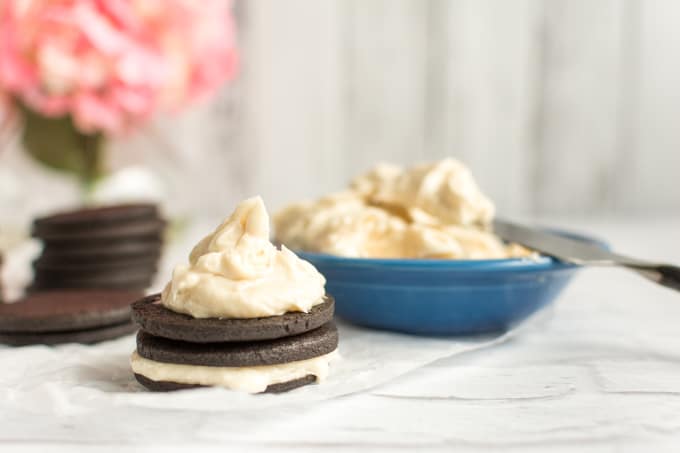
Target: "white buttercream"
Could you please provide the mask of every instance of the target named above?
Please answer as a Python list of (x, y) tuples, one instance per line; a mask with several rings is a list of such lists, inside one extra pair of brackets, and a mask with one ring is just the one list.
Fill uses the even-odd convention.
[(250, 393), (263, 393), (269, 385), (286, 382), (302, 378), (309, 375), (314, 375), (319, 383), (325, 380), (329, 373), (329, 364), (338, 355), (337, 350), (328, 354), (305, 360), (272, 365), (245, 367), (218, 367), (167, 363), (155, 361), (142, 357), (135, 351), (132, 355), (130, 361), (133, 372), (142, 375), (152, 380), (194, 385), (211, 386), (217, 386)]
[(172, 279), (163, 290), (161, 303), (170, 310), (187, 314), (195, 318), (251, 318), (281, 315), (287, 312), (307, 312), (314, 306), (324, 301), (325, 279), (314, 267), (283, 246), (278, 250), (269, 240), (269, 218), (261, 197), (254, 197), (239, 204), (232, 215), (212, 233), (200, 241), (191, 252), (188, 265), (179, 265), (174, 269)]

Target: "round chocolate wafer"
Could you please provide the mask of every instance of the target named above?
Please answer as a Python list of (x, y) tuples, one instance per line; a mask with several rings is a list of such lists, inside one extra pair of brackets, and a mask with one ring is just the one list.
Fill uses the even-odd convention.
[(10, 304), (0, 304), (0, 331), (6, 334), (13, 333), (35, 333), (58, 332), (96, 328), (130, 322), (130, 303), (134, 300), (139, 298), (141, 292), (129, 291), (108, 291), (104, 290), (86, 291), (51, 291), (32, 294), (17, 302)]
[[(148, 284), (156, 274), (157, 264), (153, 262), (143, 262), (132, 266), (103, 268), (92, 267), (83, 269), (64, 267), (60, 269), (54, 268), (45, 268), (35, 269), (33, 283), (35, 287), (70, 288), (126, 288), (126, 285), (135, 285), (139, 283)], [(135, 289), (139, 286), (131, 286)]]
[(156, 219), (160, 218), (157, 206), (149, 203), (137, 203), (77, 209), (58, 213), (36, 219), (33, 224), (33, 234), (38, 237), (64, 234), (71, 234), (77, 231), (95, 229), (106, 226)]
[(12, 346), (21, 346), (41, 344), (44, 345), (53, 345), (71, 343), (91, 344), (114, 339), (133, 333), (137, 328), (134, 324), (130, 322), (125, 323), (89, 329), (58, 332), (45, 332), (41, 333), (23, 332), (0, 333), (0, 343)]
[(253, 342), (229, 343), (205, 343), (201, 344), (172, 340), (154, 336), (140, 330), (137, 335), (137, 351), (140, 356), (154, 361), (167, 363), (224, 367), (236, 367), (272, 365), (309, 359), (330, 353), (336, 349), (338, 344), (338, 333), (334, 324), (330, 322), (317, 329), (298, 335), (278, 339)]
[(330, 296), (326, 296), (326, 300), (321, 304), (314, 306), (309, 313), (299, 312), (290, 312), (280, 316), (245, 319), (194, 318), (184, 314), (173, 312), (160, 304), (160, 295), (156, 294), (137, 301), (132, 306), (133, 320), (140, 325), (143, 330), (155, 336), (196, 343), (229, 342), (252, 341), (274, 339), (303, 333), (317, 328), (328, 322), (333, 318), (334, 308), (334, 299)]
[(140, 260), (133, 260), (109, 263), (105, 262), (86, 264), (45, 264), (38, 262), (33, 263), (36, 279), (53, 280), (69, 279), (74, 280), (85, 280), (108, 279), (114, 280), (127, 279), (143, 275), (148, 275), (156, 273), (157, 263), (157, 259), (151, 258), (152, 259), (145, 258)]
[(86, 228), (74, 228), (70, 230), (52, 232), (48, 230), (38, 232), (34, 231), (33, 236), (48, 242), (79, 241), (103, 239), (127, 238), (137, 236), (159, 235), (165, 228), (166, 222), (160, 219), (150, 219), (129, 223), (108, 225)]
[(84, 265), (84, 266), (105, 264), (110, 265), (115, 265), (132, 261), (150, 260), (159, 261), (162, 250), (162, 243), (159, 241), (136, 247), (124, 248), (117, 250), (115, 248), (107, 249), (86, 248), (82, 249), (66, 247), (61, 249), (55, 248), (44, 249), (42, 253), (35, 261), (35, 266), (39, 267), (68, 265)]
[(152, 272), (151, 274), (138, 276), (131, 278), (113, 280), (109, 279), (76, 280), (66, 279), (48, 279), (36, 278), (26, 290), (32, 294), (49, 290), (126, 290), (139, 292), (151, 286), (154, 276)]
[(159, 232), (153, 233), (155, 234), (114, 238), (108, 238), (86, 239), (81, 238), (60, 240), (43, 240), (44, 248), (43, 255), (49, 253), (59, 255), (73, 255), (102, 253), (125, 254), (136, 254), (150, 249), (155, 250), (161, 246), (163, 242), (163, 234)]

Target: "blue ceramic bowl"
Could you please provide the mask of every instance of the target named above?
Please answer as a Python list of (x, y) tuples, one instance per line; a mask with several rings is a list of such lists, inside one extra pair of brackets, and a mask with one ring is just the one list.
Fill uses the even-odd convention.
[[(423, 335), (464, 335), (504, 331), (516, 325), (538, 310), (553, 302), (579, 268), (545, 256), (534, 259), (455, 260), (382, 259), (348, 258), (322, 254), (299, 252), (299, 256), (311, 262), (327, 278), (327, 291), (335, 297), (337, 315), (352, 323), (369, 327)], [(584, 236), (560, 232), (567, 236), (606, 246), (600, 241)]]

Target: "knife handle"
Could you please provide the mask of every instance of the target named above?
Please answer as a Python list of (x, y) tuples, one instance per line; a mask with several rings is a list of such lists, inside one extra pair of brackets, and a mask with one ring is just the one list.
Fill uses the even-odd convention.
[(660, 275), (659, 283), (667, 287), (680, 291), (680, 267), (671, 265), (661, 265), (656, 268)]
[(680, 267), (667, 264), (654, 264), (628, 259), (624, 262), (620, 262), (620, 264), (628, 268), (637, 272), (644, 277), (668, 288), (680, 291)]

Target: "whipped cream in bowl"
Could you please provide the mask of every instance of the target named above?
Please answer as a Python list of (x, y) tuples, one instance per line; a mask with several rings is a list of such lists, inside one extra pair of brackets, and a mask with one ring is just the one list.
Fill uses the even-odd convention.
[(347, 190), (323, 197), (317, 201), (291, 204), (274, 216), (277, 240), (296, 250), (356, 258), (451, 259), (497, 259), (527, 257), (533, 255), (530, 251), (515, 245), (506, 245), (489, 230), (496, 209), (491, 200), (482, 193), (468, 168), (454, 159), (446, 159), (439, 162), (419, 165), (406, 169), (392, 165), (382, 164), (355, 179)]
[(334, 295), (337, 315), (355, 323), (376, 328), (426, 335), (458, 335), (507, 330), (554, 300), (576, 269), (515, 244), (508, 244), (492, 233), (491, 226), (495, 211), (494, 204), (481, 190), (467, 167), (453, 158), (406, 168), (394, 165), (382, 164), (354, 179), (347, 189), (313, 201), (290, 204), (274, 216), (275, 238), (315, 265), (327, 279), (328, 290)]

